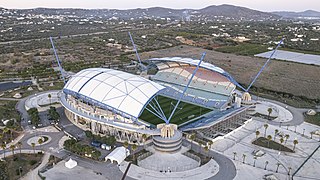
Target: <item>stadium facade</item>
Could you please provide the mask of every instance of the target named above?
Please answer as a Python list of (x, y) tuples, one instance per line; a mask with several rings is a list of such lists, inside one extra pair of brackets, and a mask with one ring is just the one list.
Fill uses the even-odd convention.
[[(166, 97), (176, 100), (180, 97), (191, 75), (199, 61), (188, 58), (156, 58), (147, 60), (148, 64), (157, 67), (157, 73), (153, 75), (148, 75), (144, 77), (117, 70), (101, 68), (95, 68), (85, 69), (72, 76), (66, 84), (63, 89), (60, 97), (62, 106), (64, 105), (66, 117), (79, 127), (85, 130), (91, 130), (94, 134), (109, 135), (115, 136), (118, 141), (127, 141), (137, 143), (143, 143), (143, 134), (149, 135), (161, 135), (161, 130), (154, 127), (158, 124), (153, 124), (147, 119), (142, 119), (143, 112), (152, 108), (161, 109), (161, 103), (156, 106), (150, 106), (158, 96)], [(193, 105), (210, 109), (210, 111), (204, 114), (200, 114), (194, 115), (190, 115), (186, 118), (185, 122), (179, 125), (180, 130), (187, 130), (209, 128), (218, 121), (224, 121), (221, 115), (229, 115), (235, 112), (239, 116), (246, 115), (246, 107), (240, 107), (236, 97), (235, 90), (237, 83), (227, 72), (220, 68), (208, 63), (202, 63), (186, 93), (182, 97), (182, 101)], [(151, 118), (157, 118), (156, 114)], [(217, 116), (221, 118), (214, 118)]]

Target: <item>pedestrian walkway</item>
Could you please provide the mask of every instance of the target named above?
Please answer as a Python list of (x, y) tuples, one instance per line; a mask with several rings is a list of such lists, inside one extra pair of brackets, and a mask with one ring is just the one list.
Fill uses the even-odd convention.
[(26, 174), (26, 175), (21, 178), (21, 180), (41, 180), (41, 179), (38, 174), (38, 171), (42, 168), (48, 163), (50, 155), (49, 153), (45, 153), (42, 159), (42, 161), (40, 165)]
[[(219, 171), (219, 167), (218, 163), (214, 160), (213, 159), (209, 161), (209, 162), (202, 166), (190, 170), (179, 172), (162, 172), (150, 170), (132, 164), (128, 172), (127, 176), (137, 179), (144, 180), (156, 180), (163, 179), (167, 180), (176, 179), (193, 180), (198, 179), (207, 179), (216, 175)], [(119, 167), (122, 172), (126, 172), (125, 171), (129, 163), (125, 161), (121, 163)]]

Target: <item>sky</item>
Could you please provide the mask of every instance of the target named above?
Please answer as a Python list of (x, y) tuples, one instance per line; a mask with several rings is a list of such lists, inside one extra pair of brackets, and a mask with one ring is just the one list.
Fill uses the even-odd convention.
[(137, 8), (160, 7), (164, 7), (180, 9), (186, 8), (199, 9), (212, 5), (216, 5), (227, 4), (236, 5), (246, 7), (257, 10), (269, 12), (274, 11), (296, 11), (313, 10), (320, 11), (320, 0), (0, 0), (0, 7), (9, 8), (17, 8), (21, 9), (42, 7), (53, 8), (82, 8), (93, 9), (97, 8), (102, 9), (102, 8), (109, 9), (130, 9)]

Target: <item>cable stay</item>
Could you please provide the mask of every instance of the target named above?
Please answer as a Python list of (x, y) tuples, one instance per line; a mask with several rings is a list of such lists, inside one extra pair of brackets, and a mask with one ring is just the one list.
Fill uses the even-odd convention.
[(139, 62), (139, 66), (141, 71), (143, 71), (147, 69), (148, 68), (144, 65), (143, 65), (139, 55), (138, 52), (137, 48), (132, 37), (130, 32), (128, 32), (128, 34), (132, 43), (136, 56)]
[(186, 92), (189, 86), (192, 81), (192, 80), (199, 68), (201, 63), (203, 60), (206, 54), (206, 53), (205, 51), (202, 55), (202, 56), (196, 68), (192, 74), (192, 75), (184, 89), (184, 90), (181, 94), (178, 101), (175, 106), (172, 112), (171, 113), (171, 114), (166, 122), (168, 124), (169, 124), (172, 117), (181, 101), (182, 98)]
[(259, 71), (250, 84), (246, 90), (245, 88), (245, 92), (248, 92), (257, 79), (260, 75), (271, 59), (274, 55), (277, 50), (280, 46), (282, 43), (283, 45), (284, 38), (282, 38), (276, 47), (273, 51), (269, 58), (268, 59)]
[(61, 62), (57, 54), (54, 44), (52, 37), (49, 38), (51, 43), (52, 47), (55, 57), (56, 60), (59, 67), (60, 72), (63, 79), (64, 85), (66, 83), (66, 79), (65, 78), (63, 69), (60, 62)]

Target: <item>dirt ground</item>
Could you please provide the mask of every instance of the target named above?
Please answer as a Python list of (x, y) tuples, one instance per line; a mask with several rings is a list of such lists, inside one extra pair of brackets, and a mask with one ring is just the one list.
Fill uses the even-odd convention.
[[(320, 66), (307, 65), (283, 61), (272, 60), (265, 69), (254, 85), (260, 87), (271, 90), (288, 93), (298, 96), (304, 96), (311, 99), (320, 99)], [(231, 54), (223, 53), (185, 45), (175, 47), (142, 53), (140, 55), (142, 60), (155, 57), (170, 57), (174, 56), (194, 58), (199, 59), (204, 51), (208, 53), (207, 54), (204, 60), (222, 68), (231, 74), (239, 83), (248, 85), (266, 61), (266, 59), (256, 57), (242, 56)]]

